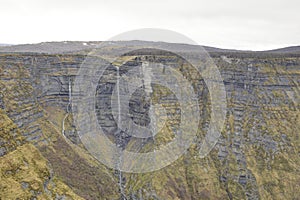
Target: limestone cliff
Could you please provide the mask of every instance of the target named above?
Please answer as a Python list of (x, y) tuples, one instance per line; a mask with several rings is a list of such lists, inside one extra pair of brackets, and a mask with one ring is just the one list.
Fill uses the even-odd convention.
[[(253, 199), (298, 199), (300, 195), (300, 168), (299, 147), (300, 117), (299, 112), (300, 54), (294, 53), (215, 51), (210, 54), (219, 69), (225, 85), (228, 105), (226, 123), (217, 144), (207, 157), (200, 159), (198, 142), (202, 140), (209, 121), (210, 109), (209, 93), (201, 76), (195, 76), (192, 72), (191, 66), (182, 59), (170, 54), (159, 55), (145, 50), (137, 55), (125, 55), (121, 63), (112, 63), (120, 68), (111, 66), (99, 81), (96, 93), (99, 124), (105, 127), (106, 134), (115, 142), (125, 148), (133, 150), (150, 151), (157, 145), (168, 143), (174, 137), (167, 130), (156, 138), (155, 143), (151, 140), (137, 140), (130, 136), (116, 131), (117, 127), (108, 105), (116, 81), (115, 76), (139, 65), (146, 59), (174, 66), (196, 87), (202, 116), (197, 142), (179, 159), (171, 165), (156, 172), (140, 174), (121, 173), (108, 168), (94, 159), (86, 150), (78, 138), (70, 107), (70, 93), (78, 70), (86, 55), (82, 53), (55, 54), (29, 53), (0, 53), (0, 95), (1, 121), (0, 160), (3, 172), (2, 191), (12, 191), (3, 186), (16, 181), (20, 184), (13, 189), (14, 193), (22, 195), (37, 194), (54, 195), (50, 188), (48, 194), (46, 188), (30, 193), (30, 189), (36, 185), (43, 185), (52, 170), (57, 179), (67, 185), (70, 198), (77, 198), (73, 192), (85, 199)], [(26, 168), (19, 160), (38, 160), (45, 164), (47, 159), (50, 164), (43, 168), (47, 176), (37, 178), (35, 184), (18, 177), (16, 172), (6, 176), (6, 160), (16, 158), (16, 165)], [(166, 87), (153, 86), (152, 100), (164, 104), (168, 113), (172, 114), (169, 126), (176, 126), (179, 119), (177, 115), (176, 98)], [(130, 107), (136, 123), (143, 124), (149, 123), (149, 102), (142, 98), (145, 92), (141, 89), (135, 92), (131, 100)], [(32, 152), (37, 157), (31, 157), (24, 152)], [(33, 168), (37, 169), (41, 166), (32, 164)]]

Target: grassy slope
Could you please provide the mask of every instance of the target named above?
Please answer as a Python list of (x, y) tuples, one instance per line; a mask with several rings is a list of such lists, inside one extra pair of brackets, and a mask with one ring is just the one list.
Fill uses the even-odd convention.
[[(0, 199), (28, 199), (36, 197), (39, 199), (53, 199), (60, 196), (69, 199), (83, 199), (78, 196), (66, 185), (55, 177), (53, 177), (52, 171), (47, 160), (43, 157), (37, 148), (30, 144), (25, 142), (16, 126), (9, 118), (1, 108), (0, 110), (0, 138), (5, 140), (7, 144), (6, 146), (8, 151), (0, 160)], [(16, 137), (11, 138), (13, 132)]]

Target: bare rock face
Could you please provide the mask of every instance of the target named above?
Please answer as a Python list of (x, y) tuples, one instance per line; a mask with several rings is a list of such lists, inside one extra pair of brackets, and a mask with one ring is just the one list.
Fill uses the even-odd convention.
[[(136, 174), (113, 172), (99, 163), (92, 165), (79, 165), (85, 169), (93, 169), (91, 173), (100, 175), (95, 168), (101, 168), (102, 172), (107, 175), (99, 185), (90, 185), (95, 196), (90, 195), (80, 189), (80, 185), (74, 184), (74, 174), (62, 173), (58, 161), (45, 149), (53, 144), (60, 145), (71, 142), (70, 154), (79, 151), (81, 155), (87, 155), (77, 134), (70, 105), (72, 88), (79, 68), (86, 56), (77, 54), (54, 54), (12, 53), (0, 55), (0, 107), (3, 124), (0, 128), (1, 135), (0, 142), (0, 157), (15, 149), (8, 141), (13, 141), (16, 146), (24, 140), (34, 144), (43, 151), (45, 156), (52, 164), (66, 183), (71, 185), (76, 192), (88, 199), (96, 198), (100, 193), (103, 198), (109, 196), (131, 199), (296, 199), (300, 196), (299, 149), (300, 116), (299, 111), (300, 58), (299, 54), (219, 52), (211, 53), (212, 58), (219, 69), (225, 85), (227, 98), (227, 117), (222, 134), (212, 152), (204, 159), (199, 157), (200, 144), (206, 133), (211, 113), (209, 92), (200, 74), (192, 73), (192, 66), (174, 55), (159, 55), (152, 52), (141, 52), (128, 60), (118, 67), (111, 65), (99, 79), (97, 90), (95, 90), (97, 119), (107, 136), (120, 147), (134, 151), (148, 152), (171, 141), (174, 135), (170, 132), (148, 139), (136, 139), (126, 132), (119, 129), (112, 113), (111, 97), (116, 84), (116, 75), (122, 75), (146, 61), (157, 62), (172, 66), (183, 74), (194, 86), (198, 99), (201, 116), (200, 130), (197, 134), (197, 140), (182, 157), (171, 165), (158, 171), (144, 174)], [(141, 87), (133, 93), (128, 106), (136, 124), (147, 126), (151, 122), (150, 109), (150, 100), (164, 105), (168, 119), (167, 124), (171, 129), (179, 125), (180, 119), (180, 111), (177, 97), (167, 88), (152, 84), (147, 84), (148, 88)], [(67, 166), (71, 166), (75, 169), (75, 165), (60, 160)], [(109, 191), (104, 185), (118, 188)], [(91, 159), (84, 156), (81, 161)], [(82, 178), (86, 174), (81, 174), (76, 178)], [(90, 173), (89, 180), (93, 179)], [(8, 125), (13, 122), (15, 126)], [(104, 192), (110, 191), (110, 195)], [(57, 196), (57, 200), (63, 197)]]

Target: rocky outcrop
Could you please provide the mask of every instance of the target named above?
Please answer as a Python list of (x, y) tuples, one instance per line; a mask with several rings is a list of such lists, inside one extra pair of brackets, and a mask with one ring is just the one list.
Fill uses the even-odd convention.
[[(299, 55), (281, 54), (271, 54), (220, 52), (212, 54), (212, 58), (219, 69), (226, 88), (228, 109), (226, 123), (219, 141), (209, 156), (203, 159), (199, 157), (199, 145), (205, 134), (209, 120), (210, 108), (209, 92), (200, 74), (195, 78), (190, 65), (170, 54), (161, 56), (146, 52), (140, 52), (138, 56), (133, 56), (127, 62), (117, 67), (111, 65), (100, 79), (95, 93), (97, 98), (96, 110), (99, 124), (103, 127), (106, 134), (121, 147), (136, 151), (150, 151), (158, 145), (164, 144), (170, 141), (173, 136), (167, 134), (154, 140), (153, 138), (137, 140), (125, 132), (119, 130), (111, 110), (111, 96), (116, 83), (116, 76), (125, 74), (128, 70), (142, 64), (146, 55), (149, 60), (167, 64), (176, 68), (195, 86), (198, 95), (201, 112), (201, 127), (203, 131), (198, 133), (198, 143), (190, 148), (188, 152), (173, 164), (159, 171), (145, 174), (130, 174), (117, 172), (108, 172), (118, 181), (118, 185), (107, 178), (105, 184), (119, 188), (120, 197), (130, 199), (206, 199), (296, 199), (299, 195), (299, 146), (299, 102), (298, 102), (300, 78), (300, 59)], [(26, 53), (28, 54), (0, 54), (0, 61), (1, 65), (0, 72), (1, 89), (0, 98), (0, 107), (5, 113), (16, 125), (23, 137), (36, 145), (51, 143), (51, 134), (45, 128), (45, 120), (51, 122), (65, 137), (76, 145), (81, 146), (72, 117), (72, 110), (70, 110), (70, 83), (72, 88), (76, 74), (85, 56), (68, 54), (50, 55)], [(168, 125), (175, 128), (178, 124), (180, 110), (176, 104), (177, 98), (165, 87), (160, 87), (152, 85), (153, 93), (160, 93), (150, 99), (165, 105), (167, 116), (171, 118)], [(149, 99), (143, 98), (147, 95), (141, 87), (132, 96), (129, 107), (135, 123), (142, 125), (148, 125), (150, 121), (149, 108)], [(45, 156), (54, 163), (55, 169), (59, 171), (59, 162), (46, 150)], [(0, 153), (3, 157), (9, 151), (10, 147), (3, 148), (5, 142), (2, 138)], [(69, 174), (65, 174), (61, 170), (59, 174), (74, 185)], [(60, 138), (56, 144), (60, 148), (66, 143)], [(63, 160), (59, 160), (67, 166), (78, 167)], [(10, 135), (15, 135), (13, 127), (8, 130)], [(81, 164), (81, 168), (88, 168), (87, 164)], [(27, 188), (27, 184), (23, 182), (22, 187)], [(100, 175), (96, 169), (93, 173)], [(76, 185), (77, 189), (81, 186)]]

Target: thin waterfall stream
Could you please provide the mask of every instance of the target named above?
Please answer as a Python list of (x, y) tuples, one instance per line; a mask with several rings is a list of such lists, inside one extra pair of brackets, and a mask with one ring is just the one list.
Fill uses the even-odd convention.
[(72, 84), (71, 77), (69, 77), (68, 86), (68, 101), (67, 110), (66, 108), (67, 113), (65, 115), (62, 121), (62, 134), (64, 137), (65, 138), (66, 138), (65, 133), (65, 121), (66, 119), (69, 115), (71, 111), (72, 95)]
[[(122, 153), (121, 152), (118, 156), (117, 168), (118, 170), (118, 175), (119, 189), (121, 194), (121, 198), (122, 200), (124, 199), (126, 200), (126, 193), (125, 195), (123, 184), (122, 186), (123, 178), (122, 171), (120, 170), (121, 166), (121, 165), (123, 161)], [(119, 67), (116, 67), (117, 71), (117, 81), (116, 86), (117, 94), (118, 112), (118, 120), (117, 124), (120, 125), (121, 123), (121, 105), (119, 83), (120, 76), (119, 71)], [(120, 132), (119, 137), (119, 140), (121, 143), (122, 139), (122, 135)], [(120, 131), (121, 133), (121, 130), (119, 130)]]

